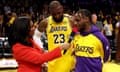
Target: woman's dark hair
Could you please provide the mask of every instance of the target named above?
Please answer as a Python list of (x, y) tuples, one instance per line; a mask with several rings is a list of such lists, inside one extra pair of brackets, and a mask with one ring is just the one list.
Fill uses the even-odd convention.
[(30, 18), (25, 16), (21, 17), (16, 18), (12, 26), (11, 27), (10, 32), (8, 36), (8, 41), (10, 45), (11, 46), (12, 46), (18, 42), (24, 45), (31, 46), (32, 48), (32, 44), (30, 42), (26, 41), (26, 36), (27, 38), (28, 33), (30, 30)]

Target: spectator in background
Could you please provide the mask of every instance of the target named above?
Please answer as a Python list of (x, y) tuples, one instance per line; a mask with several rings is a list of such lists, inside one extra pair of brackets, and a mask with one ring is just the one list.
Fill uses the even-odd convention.
[(117, 63), (120, 62), (120, 26), (118, 27), (117, 40), (117, 46), (116, 59), (115, 60)]
[(118, 23), (117, 21), (115, 29), (116, 35), (116, 37), (119, 31), (120, 23), (120, 19), (118, 19)]
[(103, 26), (102, 22), (100, 18), (100, 17), (99, 15), (99, 19), (96, 14), (92, 14), (92, 23), (96, 25), (95, 26), (99, 28), (102, 33), (103, 33)]
[(4, 36), (2, 35), (3, 31), (3, 16), (0, 12), (0, 36)]
[(120, 19), (120, 13), (118, 12), (116, 12), (116, 14), (115, 19), (118, 20)]
[(103, 20), (104, 16), (102, 10), (100, 10), (98, 16), (99, 18), (100, 16)]
[(43, 5), (43, 9), (42, 13), (46, 19), (49, 15), (49, 7), (47, 3), (47, 2)]
[(22, 17), (18, 17), (16, 20), (15, 18), (15, 21), (11, 28), (8, 38), (9, 43), (12, 48), (14, 58), (15, 58), (18, 64), (18, 71), (16, 72), (43, 72), (41, 71), (42, 67), (41, 67), (44, 62), (49, 61), (50, 61), (61, 56), (62, 55), (61, 52), (62, 50), (67, 49), (70, 47), (70, 44), (67, 43), (60, 46), (57, 46), (56, 48), (49, 52), (43, 53), (42, 49), (35, 43), (32, 37), (33, 37), (34, 32), (35, 28), (33, 23), (32, 22), (29, 17), (25, 17), (26, 16)]
[(104, 25), (104, 33), (108, 40), (111, 40), (112, 38), (113, 33), (113, 29), (112, 22), (110, 17), (107, 17), (107, 24)]
[(4, 12), (6, 13), (11, 12), (11, 8), (7, 3), (5, 7), (4, 5)]
[(8, 32), (9, 34), (11, 24), (13, 23), (15, 18), (12, 18), (12, 14), (13, 13), (9, 12), (5, 14), (3, 18), (3, 28), (4, 36), (8, 36)]
[(16, 17), (16, 15), (12, 15), (14, 14), (13, 13), (9, 14), (8, 19), (9, 17), (9, 22), (7, 24), (8, 28), (9, 26), (10, 28), (13, 23)]
[(120, 18), (119, 18), (117, 23), (116, 24), (116, 32), (117, 44), (117, 49), (115, 61), (118, 62), (120, 62)]
[(104, 25), (104, 33), (108, 40), (110, 44), (111, 52), (111, 60), (115, 58), (113, 55), (112, 51), (114, 50), (114, 45), (113, 47), (114, 43), (113, 32), (113, 28), (112, 21), (110, 16), (108, 16), (107, 19), (107, 24)]

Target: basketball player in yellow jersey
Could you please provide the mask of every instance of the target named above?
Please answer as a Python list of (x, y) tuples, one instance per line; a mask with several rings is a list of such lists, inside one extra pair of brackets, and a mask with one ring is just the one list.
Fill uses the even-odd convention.
[[(46, 32), (48, 41), (48, 51), (50, 51), (54, 49), (55, 47), (64, 43), (68, 42), (68, 38), (72, 30), (71, 29), (71, 28), (73, 24), (72, 18), (71, 20), (67, 15), (66, 17), (63, 13), (63, 6), (57, 1), (52, 1), (49, 6), (50, 13), (51, 15), (47, 18), (40, 22), (38, 29), (41, 32)], [(69, 48), (66, 53), (62, 55), (63, 56), (59, 58), (51, 61), (49, 62), (48, 63), (48, 72), (71, 72), (69, 71), (73, 68), (74, 64), (75, 61), (73, 56), (72, 55), (72, 48)], [(63, 50), (62, 53), (64, 52)]]

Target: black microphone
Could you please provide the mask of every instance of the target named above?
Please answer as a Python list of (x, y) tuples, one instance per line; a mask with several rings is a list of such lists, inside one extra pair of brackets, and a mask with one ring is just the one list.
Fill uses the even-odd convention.
[[(69, 37), (68, 43), (72, 43), (71, 42), (73, 39), (75, 35), (78, 31), (77, 27), (73, 27), (72, 30), (72, 31)], [(65, 54), (67, 51), (68, 50), (64, 50), (63, 54)]]

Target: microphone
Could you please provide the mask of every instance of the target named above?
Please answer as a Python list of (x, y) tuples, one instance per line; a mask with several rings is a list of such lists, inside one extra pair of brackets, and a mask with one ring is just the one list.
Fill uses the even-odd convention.
[[(77, 27), (73, 27), (72, 30), (72, 31), (69, 37), (68, 43), (72, 43), (71, 42), (73, 39), (76, 33), (78, 33), (78, 31)], [(67, 51), (68, 50), (64, 50), (63, 54), (65, 54)]]

